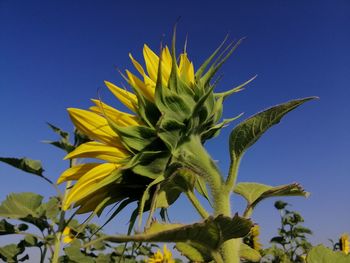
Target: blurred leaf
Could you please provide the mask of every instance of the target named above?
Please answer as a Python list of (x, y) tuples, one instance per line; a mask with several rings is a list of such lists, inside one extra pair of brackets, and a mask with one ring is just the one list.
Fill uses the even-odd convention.
[(24, 239), (25, 243), (25, 246), (31, 247), (32, 246), (36, 246), (37, 244), (37, 238), (30, 234), (26, 234)]
[(12, 234), (16, 232), (15, 229), (14, 225), (13, 225), (9, 223), (4, 219), (3, 218), (0, 222), (0, 235), (3, 235)]
[(281, 210), (285, 208), (285, 207), (289, 204), (280, 200), (278, 201), (276, 201), (274, 205), (276, 209)]
[(49, 226), (45, 218), (42, 218), (43, 214), (41, 207), (41, 203), (43, 198), (42, 196), (34, 193), (28, 192), (23, 193), (13, 193), (9, 194), (6, 198), (0, 205), (0, 216), (13, 219), (19, 219), (23, 221), (28, 222), (33, 224), (42, 230)]
[(350, 261), (350, 254), (347, 255), (343, 254), (345, 253), (332, 251), (331, 249), (327, 248), (322, 245), (318, 245), (318, 246), (312, 248), (308, 254), (306, 260), (307, 263), (349, 263)]
[(57, 221), (57, 218), (60, 211), (59, 207), (60, 203), (57, 197), (51, 197), (48, 202), (41, 205), (42, 210), (43, 209), (45, 216), (55, 222)]
[(17, 259), (18, 255), (22, 254), (24, 251), (24, 246), (20, 244), (16, 245), (17, 244), (10, 244), (0, 248), (0, 259), (2, 259), (6, 262), (13, 263), (26, 260), (29, 259), (28, 255), (26, 255), (23, 257), (19, 259)]
[(107, 236), (91, 242), (85, 245), (87, 247), (93, 245), (93, 243), (103, 240), (113, 242), (120, 243), (132, 241), (141, 242), (190, 242), (192, 244), (207, 248), (208, 253), (212, 253), (217, 252), (222, 243), (229, 239), (242, 237), (249, 233), (252, 224), (250, 220), (242, 218), (236, 215), (232, 218), (220, 215), (215, 218), (210, 217), (202, 222), (189, 225), (175, 224), (164, 224), (157, 222), (153, 222), (149, 228), (144, 233), (133, 235)]
[(315, 99), (315, 97), (310, 97), (308, 98), (300, 99), (287, 102), (273, 107), (259, 113), (247, 119), (236, 126), (231, 132), (229, 141), (231, 158), (231, 163), (239, 159), (249, 147), (253, 145), (266, 131), (274, 125), (280, 122), (282, 117), (302, 104), (310, 100)]
[(240, 252), (239, 250), (240, 257), (250, 261), (253, 262), (259, 262), (261, 258), (260, 252), (243, 243), (241, 243), (240, 248)]
[(24, 218), (28, 216), (34, 216), (32, 217), (38, 216), (37, 211), (41, 204), (43, 197), (37, 194), (29, 192), (25, 192), (23, 193), (10, 193), (6, 198), (0, 205), (0, 216), (15, 219), (19, 219)]
[(92, 257), (88, 256), (83, 253), (82, 252), (80, 248), (80, 242), (77, 240), (76, 240), (72, 242), (71, 246), (64, 248), (64, 250), (68, 258), (72, 261), (78, 263), (83, 263), (81, 262), (88, 263), (94, 263), (94, 261)]
[(190, 260), (194, 262), (208, 262), (212, 260), (213, 259), (209, 252), (205, 247), (201, 247), (200, 245), (193, 244), (190, 242), (178, 242), (175, 247), (182, 255), (186, 257)]
[(34, 160), (26, 158), (10, 158), (0, 157), (0, 161), (8, 164), (23, 171), (37, 175), (42, 177), (44, 169), (42, 167), (41, 161), (37, 160)]

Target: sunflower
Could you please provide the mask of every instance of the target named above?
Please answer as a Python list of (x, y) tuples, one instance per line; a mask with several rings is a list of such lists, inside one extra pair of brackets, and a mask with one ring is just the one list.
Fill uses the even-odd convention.
[(175, 263), (175, 260), (173, 259), (171, 251), (168, 250), (165, 244), (163, 248), (163, 253), (158, 249), (156, 253), (154, 253), (154, 255), (149, 258), (147, 262), (150, 263)]
[[(111, 203), (121, 202), (121, 209), (132, 202), (139, 201), (139, 210), (150, 209), (152, 196), (154, 195), (156, 186), (167, 181), (167, 174), (173, 175), (174, 171), (168, 173), (169, 167), (183, 156), (186, 143), (194, 138), (197, 143), (202, 143), (206, 140), (218, 134), (222, 127), (232, 119), (218, 123), (221, 117), (223, 100), (229, 95), (240, 90), (247, 82), (240, 86), (227, 92), (214, 94), (213, 90), (216, 84), (211, 83), (212, 78), (224, 61), (228, 58), (239, 43), (224, 50), (212, 64), (211, 62), (221, 49), (222, 45), (203, 64), (195, 73), (193, 64), (189, 59), (186, 51), (182, 52), (177, 59), (175, 52), (175, 38), (174, 36), (171, 53), (168, 47), (162, 48), (159, 56), (145, 44), (143, 48), (144, 67), (129, 53), (129, 57), (139, 77), (128, 70), (122, 75), (133, 91), (128, 91), (105, 80), (106, 86), (115, 97), (130, 110), (130, 113), (120, 111), (109, 105), (99, 100), (93, 99), (93, 106), (88, 110), (69, 108), (68, 112), (71, 119), (76, 128), (91, 139), (68, 154), (64, 159), (87, 158), (93, 158), (99, 161), (85, 163), (74, 166), (64, 171), (58, 179), (58, 184), (67, 181), (77, 181), (70, 190), (63, 204), (63, 209), (67, 211), (71, 207), (79, 207), (78, 214), (93, 211), (98, 212)], [(160, 201), (157, 207), (165, 207), (176, 200), (180, 193), (172, 191), (172, 197), (165, 202)]]

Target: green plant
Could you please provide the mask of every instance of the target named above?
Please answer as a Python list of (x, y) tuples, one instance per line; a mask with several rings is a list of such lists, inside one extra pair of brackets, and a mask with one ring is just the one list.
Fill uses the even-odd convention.
[[(59, 178), (58, 183), (67, 182), (66, 191), (59, 199), (61, 206), (58, 227), (54, 236), (54, 247), (52, 263), (58, 262), (63, 231), (67, 225), (65, 218), (66, 211), (76, 207), (75, 213), (91, 213), (91, 217), (98, 215), (109, 205), (116, 204), (110, 220), (131, 203), (137, 203), (137, 209), (131, 213), (128, 234), (115, 236), (105, 235), (81, 246), (80, 253), (102, 242), (175, 242), (178, 250), (192, 261), (209, 261), (237, 263), (242, 258), (256, 262), (261, 259), (258, 251), (244, 244), (242, 240), (250, 231), (253, 224), (250, 218), (255, 207), (264, 199), (277, 196), (308, 196), (299, 184), (272, 186), (250, 182), (237, 183), (239, 165), (246, 151), (266, 132), (283, 118), (286, 114), (315, 97), (293, 100), (267, 109), (237, 124), (230, 134), (228, 145), (231, 163), (228, 175), (224, 176), (204, 147), (204, 143), (218, 135), (222, 129), (241, 115), (221, 121), (224, 101), (231, 95), (240, 91), (256, 77), (226, 92), (213, 92), (219, 82), (214, 77), (223, 64), (237, 48), (241, 41), (229, 43), (225, 48), (226, 39), (214, 52), (195, 72), (193, 63), (187, 58), (186, 46), (178, 58), (176, 53), (174, 32), (171, 51), (167, 47), (162, 48), (159, 57), (145, 45), (144, 52), (146, 70), (130, 55), (131, 60), (143, 80), (128, 71), (123, 76), (133, 91), (133, 93), (106, 82), (107, 87), (133, 114), (122, 112), (98, 100), (93, 100), (95, 105), (89, 111), (71, 108), (68, 110), (75, 127), (90, 140), (72, 148), (67, 142), (66, 133), (54, 127), (55, 131), (61, 136), (61, 140), (52, 144), (68, 151), (66, 158), (71, 160), (71, 166)], [(193, 224), (171, 224), (153, 220), (158, 211), (164, 222), (166, 212), (182, 193), (204, 220)], [(247, 202), (246, 210), (240, 216), (232, 211), (231, 197), (233, 193), (243, 196)], [(142, 216), (147, 211), (148, 215), (144, 232), (131, 235), (138, 217), (138, 229), (142, 226)], [(196, 196), (203, 195), (213, 210), (208, 212)], [(96, 158), (99, 162), (78, 164), (74, 161), (80, 158)], [(16, 167), (24, 168), (28, 172), (33, 172), (25, 165), (21, 166), (16, 163)], [(37, 175), (48, 181), (39, 171), (35, 170)], [(1, 159), (10, 164), (9, 160)]]
[(281, 226), (278, 230), (278, 235), (272, 238), (270, 242), (274, 244), (271, 248), (264, 250), (265, 257), (264, 258), (264, 262), (271, 262), (275, 263), (282, 262), (292, 262), (301, 263), (305, 262), (304, 258), (308, 252), (312, 247), (311, 243), (308, 240), (308, 236), (312, 234), (311, 230), (301, 225), (304, 221), (303, 217), (298, 212), (287, 209), (288, 203), (281, 201), (275, 201), (275, 208), (280, 212), (281, 222)]

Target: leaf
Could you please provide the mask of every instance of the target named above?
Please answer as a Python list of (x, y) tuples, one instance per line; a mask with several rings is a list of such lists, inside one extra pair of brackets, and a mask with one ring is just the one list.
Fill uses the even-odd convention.
[(69, 259), (73, 261), (74, 262), (78, 263), (82, 262), (87, 263), (94, 263), (94, 262), (93, 258), (82, 253), (80, 249), (80, 243), (78, 242), (74, 242), (71, 246), (64, 248), (64, 250)]
[(59, 207), (60, 203), (60, 202), (57, 197), (51, 197), (48, 202), (44, 204), (45, 208), (45, 213), (46, 217), (54, 221), (56, 220), (58, 215), (60, 211)]
[(282, 185), (273, 187), (268, 185), (256, 183), (245, 182), (243, 183), (239, 183), (235, 186), (234, 191), (235, 193), (240, 195), (244, 197), (248, 203), (248, 208), (253, 208), (261, 201), (265, 199), (270, 197), (285, 196), (302, 196), (306, 197), (310, 194), (306, 192), (299, 184), (295, 183), (287, 185)]
[(176, 224), (165, 224), (154, 222), (151, 225), (144, 233), (133, 235), (107, 236), (89, 243), (85, 245), (86, 247), (91, 246), (95, 242), (103, 240), (113, 242), (120, 243), (132, 241), (141, 242), (186, 242), (190, 241), (197, 245), (205, 247), (208, 249), (208, 253), (212, 253), (217, 251), (224, 241), (234, 238), (239, 238), (248, 234), (252, 225), (251, 221), (243, 218), (236, 215), (232, 218), (220, 215), (216, 217), (210, 217), (202, 222), (188, 225)]
[(241, 243), (239, 253), (241, 258), (243, 258), (251, 262), (259, 262), (261, 258), (261, 256), (259, 252), (258, 251), (243, 243)]
[(24, 260), (29, 258), (28, 255), (25, 256), (21, 259), (17, 259), (17, 256), (24, 252), (24, 246), (19, 244), (18, 245), (14, 244), (10, 244), (2, 247), (0, 247), (0, 259), (2, 259), (6, 262), (13, 263), (20, 261), (24, 261)]
[(307, 97), (309, 98), (300, 99), (287, 102), (273, 107), (259, 113), (251, 117), (237, 125), (231, 132), (229, 141), (231, 158), (231, 163), (239, 159), (249, 147), (253, 145), (266, 131), (274, 125), (280, 122), (282, 117), (302, 104), (306, 102), (316, 98), (317, 97)]
[(9, 223), (4, 219), (3, 218), (0, 222), (0, 235), (14, 234), (16, 232), (15, 229), (14, 225), (13, 225)]
[(196, 176), (188, 170), (184, 169), (178, 169), (178, 170), (161, 182), (159, 190), (157, 194), (156, 201), (156, 208), (167, 208), (176, 201), (180, 194), (187, 191), (192, 191), (196, 181)]
[(29, 192), (25, 192), (23, 193), (12, 193), (7, 196), (5, 200), (1, 203), (0, 208), (0, 216), (15, 219), (19, 219), (24, 218), (28, 216), (32, 216), (34, 217), (38, 216), (37, 210), (40, 206), (43, 199), (41, 195)]
[(193, 262), (208, 262), (212, 260), (213, 259), (209, 252), (209, 254), (208, 255), (208, 251), (204, 246), (204, 248), (197, 245), (191, 244), (191, 242), (180, 242), (176, 243), (175, 247), (182, 255), (186, 257)]
[(341, 263), (349, 263), (350, 261), (350, 254), (347, 255), (341, 252), (337, 252), (330, 250), (332, 249), (327, 248), (322, 245), (318, 245), (318, 246), (313, 247), (308, 254), (306, 260), (307, 263), (328, 263), (332, 262)]
[(41, 203), (43, 198), (42, 196), (37, 194), (28, 192), (22, 193), (12, 193), (7, 196), (5, 200), (1, 203), (0, 208), (0, 216), (9, 218), (14, 219), (19, 219), (26, 222), (33, 224), (42, 230), (48, 227), (48, 222), (43, 218), (43, 212), (41, 207)]
[(44, 170), (42, 167), (41, 161), (37, 160), (34, 160), (26, 158), (14, 158), (0, 157), (0, 161), (8, 164), (23, 171), (37, 175), (42, 177), (43, 175)]
[(57, 127), (52, 124), (51, 124), (47, 122), (48, 126), (56, 133), (61, 137), (64, 139), (68, 140), (69, 138), (69, 133), (64, 131)]
[(30, 247), (37, 246), (37, 238), (30, 234), (26, 234), (24, 239), (25, 245), (26, 247)]

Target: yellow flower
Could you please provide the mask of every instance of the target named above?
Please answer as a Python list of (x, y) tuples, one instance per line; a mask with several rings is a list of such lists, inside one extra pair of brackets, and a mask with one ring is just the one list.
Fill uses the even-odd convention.
[(148, 259), (147, 263), (175, 263), (175, 261), (172, 257), (172, 253), (167, 248), (165, 244), (163, 248), (163, 253), (158, 249), (156, 253)]
[[(82, 158), (91, 158), (102, 160), (97, 162), (80, 164), (72, 167), (62, 173), (57, 182), (62, 183), (66, 181), (77, 181), (68, 194), (63, 204), (63, 209), (67, 210), (74, 204), (81, 207), (78, 212), (82, 213), (94, 210), (103, 201), (109, 201), (112, 197), (110, 192), (114, 192), (112, 185), (119, 178), (116, 174), (123, 169), (125, 164), (135, 155), (135, 149), (128, 148), (112, 125), (118, 126), (119, 128), (128, 127), (137, 127), (144, 124), (138, 113), (140, 109), (137, 93), (141, 94), (145, 98), (153, 103), (155, 99), (155, 92), (158, 75), (159, 57), (146, 45), (144, 45), (143, 54), (145, 62), (146, 70), (135, 60), (131, 54), (129, 55), (132, 62), (138, 72), (141, 76), (142, 80), (128, 70), (126, 80), (137, 94), (132, 93), (109, 82), (105, 81), (107, 87), (117, 99), (121, 102), (129, 109), (136, 114), (132, 114), (120, 111), (98, 100), (91, 100), (95, 104), (88, 110), (69, 108), (68, 111), (69, 115), (76, 128), (93, 140), (79, 146), (65, 157), (65, 159)], [(190, 89), (195, 81), (193, 64), (189, 60), (186, 53), (181, 53), (179, 62), (176, 66), (177, 73), (184, 84)], [(171, 74), (173, 61), (168, 47), (164, 47), (161, 53), (161, 71), (162, 85), (166, 86)], [(117, 196), (116, 201), (124, 199)]]
[(69, 227), (65, 227), (62, 234), (63, 238), (63, 243), (67, 243), (65, 244), (72, 242), (74, 240), (74, 236), (71, 232), (71, 229)]
[(259, 235), (260, 237), (260, 229), (259, 225), (255, 225), (251, 228), (252, 244), (254, 249), (259, 251), (262, 247), (262, 244), (261, 246)]
[(341, 235), (339, 243), (340, 243), (340, 245), (341, 251), (347, 255), (348, 254), (350, 249), (349, 236), (347, 233), (343, 233), (345, 234)]

